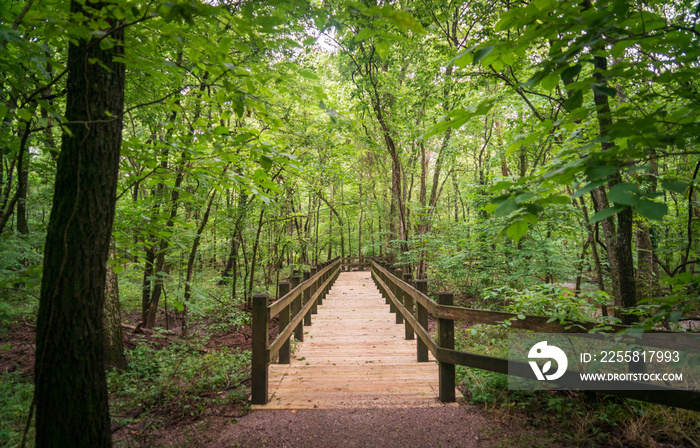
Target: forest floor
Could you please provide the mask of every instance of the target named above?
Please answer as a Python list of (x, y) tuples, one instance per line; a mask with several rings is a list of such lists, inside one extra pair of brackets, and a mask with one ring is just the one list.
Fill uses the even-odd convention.
[[(560, 447), (554, 436), (529, 426), (525, 415), (515, 416), (462, 403), (458, 406), (432, 407), (263, 411), (250, 412), (247, 402), (239, 402), (210, 406), (194, 416), (172, 406), (155, 406), (146, 411), (136, 408), (131, 415), (120, 416), (125, 424), (119, 424), (119, 417), (113, 426), (115, 446), (140, 447), (348, 447)], [(35, 327), (26, 321), (12, 324), (0, 338), (0, 343), (6, 348), (0, 354), (0, 372), (15, 372), (30, 381), (33, 371), (35, 343)], [(206, 348), (211, 351), (228, 346), (247, 350), (250, 346), (249, 327), (237, 331), (210, 336)], [(152, 339), (150, 335), (124, 330), (124, 341), (127, 349), (134, 349), (137, 337)], [(250, 382), (245, 380), (242, 387), (249, 388)], [(153, 343), (163, 343), (153, 337)]]
[[(236, 387), (239, 399), (216, 402), (215, 398), (232, 391), (226, 389), (211, 390), (199, 395), (207, 404), (195, 412), (184, 409), (193, 397), (185, 396), (182, 402), (153, 402), (139, 406), (116, 406), (121, 398), (113, 397), (113, 436), (116, 447), (339, 447), (483, 447), (487, 448), (548, 447), (619, 447), (624, 446), (662, 448), (699, 446), (690, 442), (698, 433), (698, 429), (672, 442), (668, 436), (652, 436), (655, 418), (643, 416), (631, 423), (643, 425), (633, 431), (634, 425), (593, 424), (592, 416), (587, 415), (573, 419), (573, 415), (557, 413), (543, 407), (527, 410), (492, 406), (482, 407), (467, 403), (471, 391), (461, 390), (466, 399), (457, 406), (433, 407), (377, 408), (258, 411), (251, 412), (247, 399), (250, 387), (250, 378), (244, 378)], [(28, 382), (32, 382), (35, 345), (35, 328), (32, 323), (20, 320), (6, 327), (0, 335), (0, 372), (10, 372)], [(250, 327), (244, 326), (235, 331), (208, 334), (202, 352), (211, 354), (221, 351), (250, 349)], [(136, 332), (125, 328), (123, 338), (128, 351), (144, 341), (157, 347), (165, 347), (178, 337)], [(138, 316), (126, 315), (124, 323), (133, 324)], [(194, 327), (193, 333), (202, 335), (207, 329)], [(277, 332), (276, 321), (271, 327), (272, 338)], [(672, 427), (687, 430), (689, 425)], [(563, 400), (558, 396), (552, 395), (552, 400)]]

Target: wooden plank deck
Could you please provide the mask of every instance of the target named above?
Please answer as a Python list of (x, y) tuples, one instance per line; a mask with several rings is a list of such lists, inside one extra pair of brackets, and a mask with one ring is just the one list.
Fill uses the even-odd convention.
[(304, 343), (297, 343), (290, 365), (270, 364), (269, 383), (270, 402), (265, 405), (253, 405), (255, 410), (409, 407), (446, 406), (438, 401), (438, 367), (432, 357), (430, 362), (420, 363), (416, 362), (416, 340), (404, 340), (404, 324), (395, 324), (395, 315), (391, 313), (373, 282), (368, 271), (341, 273), (327, 296), (318, 308), (318, 314), (312, 316), (312, 325), (304, 328)]

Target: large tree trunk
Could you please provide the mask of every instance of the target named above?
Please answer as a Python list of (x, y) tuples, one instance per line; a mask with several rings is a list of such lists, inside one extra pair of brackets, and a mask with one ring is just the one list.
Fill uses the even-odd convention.
[[(56, 175), (52, 210), (47, 232), (37, 329), (37, 344), (35, 372), (36, 428), (36, 447), (111, 447), (111, 435), (103, 347), (103, 309), (106, 266), (115, 205), (121, 141), (125, 78), (124, 65), (112, 60), (123, 55), (123, 27), (108, 32), (115, 45), (104, 50), (96, 38), (87, 41), (76, 38), (69, 46), (66, 109), (67, 132), (63, 133)], [(79, 1), (71, 1), (70, 11), (90, 19), (94, 10), (99, 11), (105, 4), (95, 3), (85, 10)], [(118, 24), (108, 18), (101, 18), (112, 27)]]

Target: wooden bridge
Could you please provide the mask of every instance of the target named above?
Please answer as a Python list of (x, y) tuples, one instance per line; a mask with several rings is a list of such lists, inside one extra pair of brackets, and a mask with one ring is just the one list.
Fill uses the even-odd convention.
[[(437, 302), (427, 296), (427, 280), (412, 281), (411, 275), (376, 260), (360, 258), (344, 259), (336, 258), (279, 284), (278, 299), (271, 303), (267, 294), (253, 296), (252, 401), (253, 409), (288, 409), (441, 406), (454, 402), (459, 395), (455, 388), (455, 365), (461, 365), (517, 376), (532, 376), (528, 363), (509, 362), (505, 359), (454, 350), (454, 321), (491, 324), (507, 321), (511, 327), (550, 333), (579, 333), (597, 324), (584, 322), (558, 322), (546, 317), (528, 316), (524, 319), (514, 314), (453, 306), (452, 293), (437, 293)], [(606, 393), (695, 410), (700, 409), (700, 393), (657, 386), (655, 390), (619, 390)], [(269, 343), (269, 319), (279, 315), (279, 335)], [(429, 333), (428, 314), (437, 319), (436, 340)], [(622, 331), (628, 327), (612, 326), (611, 331)], [(278, 364), (270, 364), (277, 357)]]

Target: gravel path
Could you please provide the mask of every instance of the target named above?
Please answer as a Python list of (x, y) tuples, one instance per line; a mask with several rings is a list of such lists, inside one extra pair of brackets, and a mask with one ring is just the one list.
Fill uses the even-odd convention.
[[(282, 411), (258, 411), (239, 419), (237, 423), (228, 423), (217, 431), (212, 428), (207, 431), (212, 438), (205, 443), (197, 446), (238, 447), (320, 448), (341, 447), (345, 448), (376, 447), (386, 448), (425, 447), (482, 447), (505, 446), (524, 446), (503, 441), (512, 441), (512, 433), (504, 425), (488, 420), (481, 411), (472, 406), (431, 408), (341, 409)], [(523, 430), (521, 426), (517, 431), (521, 435)], [(526, 446), (533, 446), (526, 442)]]

